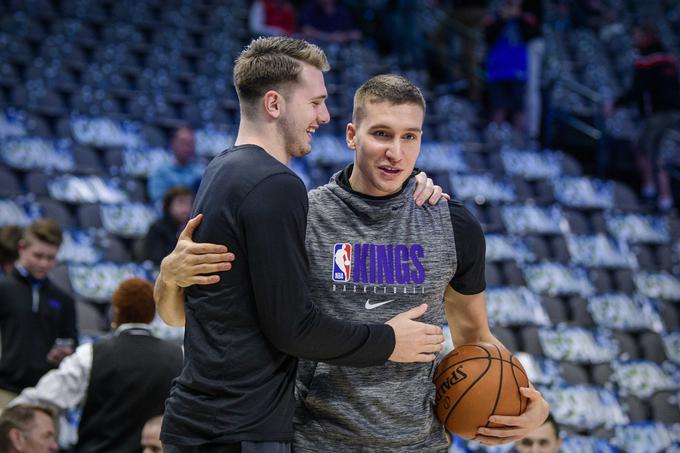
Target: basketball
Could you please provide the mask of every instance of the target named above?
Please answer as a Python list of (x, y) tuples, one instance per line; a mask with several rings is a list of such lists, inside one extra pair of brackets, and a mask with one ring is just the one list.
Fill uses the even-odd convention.
[(519, 387), (528, 387), (528, 379), (525, 371), (521, 364), (508, 350), (489, 343), (463, 344), (446, 355), (436, 369), (433, 381), (436, 387), (435, 410), (439, 419), (448, 431), (466, 439), (475, 438), (479, 427), (495, 427), (499, 425), (487, 422), (490, 415), (520, 415), (526, 408), (527, 398), (521, 395)]

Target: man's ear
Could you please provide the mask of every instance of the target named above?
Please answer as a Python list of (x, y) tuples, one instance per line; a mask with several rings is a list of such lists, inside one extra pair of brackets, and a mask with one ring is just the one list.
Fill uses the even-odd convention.
[(265, 114), (269, 117), (275, 119), (279, 118), (285, 105), (285, 101), (282, 95), (278, 92), (274, 90), (270, 90), (264, 94), (262, 102), (264, 107)]
[(9, 439), (11, 444), (15, 450), (19, 451), (23, 451), (25, 447), (25, 439), (23, 434), (17, 428), (12, 428), (9, 432)]
[(347, 145), (350, 149), (355, 150), (356, 148), (356, 128), (354, 124), (350, 122), (350, 123), (347, 124), (346, 131), (346, 139)]

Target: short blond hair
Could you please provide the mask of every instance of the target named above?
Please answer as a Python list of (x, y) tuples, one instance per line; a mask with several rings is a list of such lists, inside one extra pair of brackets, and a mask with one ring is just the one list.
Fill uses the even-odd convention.
[(381, 74), (373, 77), (362, 84), (356, 92), (354, 96), (352, 118), (352, 123), (356, 125), (365, 117), (366, 113), (365, 104), (370, 103), (388, 102), (393, 105), (414, 104), (419, 105), (425, 113), (426, 107), (426, 102), (420, 89), (407, 79), (399, 75), (391, 74)]
[(307, 63), (325, 72), (330, 69), (326, 56), (322, 49), (315, 45), (303, 40), (286, 37), (261, 37), (252, 41), (241, 53), (235, 61), (233, 72), (233, 80), (239, 99), (242, 113), (248, 118), (252, 119), (255, 115), (257, 101), (269, 90), (285, 90), (287, 85), (298, 81), (298, 77), (302, 69), (301, 63)]

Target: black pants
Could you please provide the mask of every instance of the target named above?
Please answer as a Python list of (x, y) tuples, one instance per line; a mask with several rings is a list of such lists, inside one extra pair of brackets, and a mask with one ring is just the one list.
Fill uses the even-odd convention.
[(164, 453), (291, 453), (291, 442), (255, 442), (245, 441), (240, 443), (226, 444), (206, 444), (198, 446), (179, 446), (167, 444), (162, 445)]

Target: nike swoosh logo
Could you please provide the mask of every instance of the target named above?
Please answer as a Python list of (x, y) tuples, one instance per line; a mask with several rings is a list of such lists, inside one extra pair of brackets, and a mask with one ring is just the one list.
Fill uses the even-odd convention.
[(394, 299), (385, 301), (383, 302), (372, 304), (371, 305), (370, 300), (369, 298), (366, 302), (365, 307), (366, 309), (370, 310), (378, 307), (383, 305), (394, 301)]

